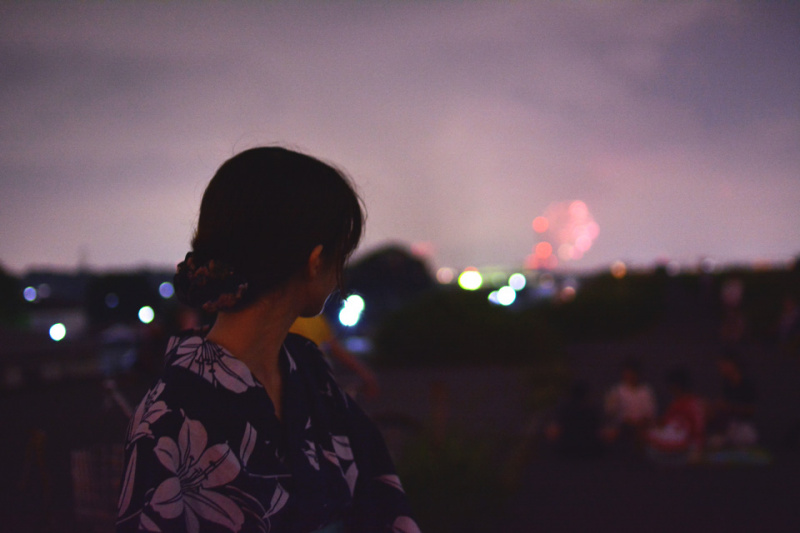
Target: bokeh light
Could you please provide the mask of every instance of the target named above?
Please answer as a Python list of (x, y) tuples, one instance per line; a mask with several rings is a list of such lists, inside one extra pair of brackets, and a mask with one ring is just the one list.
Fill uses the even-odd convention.
[(610, 271), (613, 277), (617, 279), (620, 279), (625, 277), (627, 273), (627, 268), (626, 264), (622, 261), (617, 261), (613, 262), (610, 268)]
[(574, 245), (567, 243), (563, 243), (565, 244), (560, 245), (558, 249), (558, 255), (562, 260), (566, 261), (574, 259)]
[(57, 342), (63, 340), (66, 335), (66, 326), (62, 323), (55, 323), (50, 327), (49, 331), (49, 335), (51, 339)]
[(520, 273), (514, 273), (509, 277), (508, 281), (508, 285), (516, 291), (522, 290), (526, 285), (527, 281), (524, 275)]
[(155, 313), (151, 306), (144, 306), (139, 309), (138, 313), (138, 317), (140, 321), (144, 324), (148, 324), (152, 322), (155, 317)]
[(574, 300), (576, 295), (576, 291), (575, 287), (571, 286), (566, 286), (561, 289), (559, 297), (562, 302), (570, 302)]
[(666, 266), (666, 272), (669, 276), (673, 277), (679, 275), (681, 272), (681, 266), (679, 262), (675, 261), (669, 261)]
[[(533, 229), (540, 236), (541, 241), (534, 249), (534, 254), (526, 260), (526, 267), (531, 268), (553, 268), (558, 265), (558, 260), (565, 261), (579, 260), (589, 251), (599, 234), (599, 226), (593, 217), (586, 203), (581, 200), (575, 200), (570, 202), (555, 202), (549, 205), (542, 216), (536, 217), (533, 224)], [(552, 256), (554, 249), (556, 253)], [(545, 242), (549, 247), (544, 246)]]
[(353, 327), (359, 322), (362, 313), (365, 308), (365, 302), (362, 297), (356, 294), (350, 294), (342, 303), (342, 307), (338, 315), (339, 321), (343, 326), (349, 327)]
[(435, 252), (435, 247), (433, 243), (425, 241), (421, 241), (419, 242), (413, 242), (410, 247), (411, 249), (411, 253), (416, 256), (425, 259), (430, 259), (434, 256)]
[(549, 222), (547, 218), (542, 216), (539, 216), (534, 219), (532, 224), (533, 230), (537, 233), (543, 233), (547, 230), (549, 226)]
[(541, 259), (546, 259), (552, 255), (552, 246), (548, 241), (544, 241), (539, 243), (535, 247), (535, 256)]
[(167, 299), (171, 298), (175, 293), (173, 284), (170, 282), (164, 282), (159, 285), (159, 290), (158, 288), (159, 293), (162, 298)]
[(542, 258), (536, 255), (536, 253), (530, 253), (525, 260), (525, 267), (529, 269), (555, 269), (558, 265), (558, 260), (556, 256), (552, 254), (545, 258)]
[(459, 275), (458, 283), (461, 288), (465, 290), (477, 290), (482, 286), (483, 282), (482, 274), (473, 268), (468, 268)]
[(455, 279), (456, 272), (453, 268), (447, 267), (443, 267), (438, 269), (436, 275), (437, 281), (441, 284), (448, 284), (452, 283)]
[(575, 248), (582, 254), (589, 250), (591, 246), (592, 242), (590, 238), (585, 233), (575, 239)]
[(354, 310), (361, 312), (365, 309), (365, 301), (360, 295), (356, 294), (352, 294), (347, 297), (344, 304)]
[(579, 200), (576, 200), (570, 203), (569, 208), (570, 215), (577, 218), (585, 218), (588, 213), (588, 209), (585, 203)]
[(31, 286), (27, 286), (23, 291), (23, 297), (26, 301), (30, 302), (34, 302), (37, 298), (37, 292), (35, 288)]
[(497, 299), (499, 304), (504, 306), (508, 306), (514, 303), (516, 296), (516, 291), (512, 287), (508, 286), (504, 286), (497, 291)]
[(118, 296), (114, 293), (107, 293), (104, 300), (106, 306), (110, 309), (116, 308), (119, 304), (119, 300)]
[(39, 298), (44, 299), (49, 298), (51, 294), (51, 289), (48, 283), (40, 283), (37, 288), (37, 293)]

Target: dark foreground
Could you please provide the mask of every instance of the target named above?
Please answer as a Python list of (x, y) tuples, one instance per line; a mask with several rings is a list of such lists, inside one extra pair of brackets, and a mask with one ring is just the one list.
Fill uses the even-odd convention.
[[(512, 463), (518, 484), (503, 506), (501, 512), (478, 530), (517, 533), (538, 531), (615, 532), (665, 531), (698, 532), (800, 531), (800, 449), (786, 439), (800, 421), (800, 362), (774, 354), (767, 346), (752, 345), (747, 348), (751, 372), (759, 387), (759, 420), (764, 446), (772, 458), (769, 465), (710, 465), (661, 469), (643, 460), (618, 454), (591, 461), (576, 462), (559, 459), (535, 435), (542, 422), (524, 406), (529, 390), (523, 370), (509, 368), (411, 369), (381, 372), (382, 397), (363, 405), (376, 417), (400, 415), (430, 428), (431, 416), (468, 439), (489, 437), (504, 443), (483, 467), (502, 469)], [(127, 420), (109, 400), (98, 378), (83, 378), (44, 384), (0, 395), (0, 419), (3, 423), (3, 437), (0, 441), (0, 531), (33, 533), (92, 531), (88, 521), (76, 521), (76, 496), (70, 462), (72, 450), (102, 450), (102, 443), (121, 442)], [(655, 385), (661, 402), (666, 401), (659, 383), (665, 369), (683, 363), (693, 372), (698, 390), (712, 397), (719, 390), (713, 362), (719, 351), (710, 325), (685, 317), (681, 324), (666, 324), (644, 336), (622, 342), (570, 347), (570, 359), (574, 376), (585, 380), (599, 393), (615, 380), (621, 359), (633, 354), (643, 358), (646, 379)], [(135, 376), (119, 380), (122, 391), (136, 401), (149, 380)], [(459, 494), (441, 495), (442, 523), (458, 523), (448, 517), (459, 512)], [(394, 427), (387, 426), (389, 439), (408, 437), (409, 427)], [(98, 531), (109, 530), (113, 517), (97, 515)], [(114, 488), (108, 488), (104, 499), (115, 502)]]
[(610, 461), (581, 464), (552, 461), (537, 461), (527, 469), (525, 485), (515, 497), (505, 524), (497, 530), (511, 533), (536, 531), (601, 532), (755, 532), (759, 531), (790, 532), (800, 530), (800, 463), (784, 460), (768, 466), (710, 467), (706, 466), (675, 469), (658, 469), (649, 465), (621, 464)]
[[(772, 447), (772, 463), (765, 466), (707, 466), (676, 468), (658, 468), (642, 460), (615, 456), (588, 461), (563, 460), (538, 443), (521, 468), (520, 483), (492, 530), (500, 532), (559, 531), (682, 531), (686, 532), (717, 531), (800, 531), (800, 454), (776, 441)], [(98, 381), (89, 380), (61, 384), (4, 397), (0, 404), (5, 429), (0, 460), (4, 482), (0, 499), (0, 532), (85, 531), (86, 525), (75, 522), (73, 484), (70, 472), (70, 450), (96, 447), (98, 442), (113, 440), (124, 431), (124, 419), (112, 409), (104, 414), (103, 393)], [(483, 370), (483, 386), (505, 383), (507, 370), (498, 370), (493, 378)], [(383, 378), (386, 395), (392, 395), (391, 375)], [(459, 386), (471, 377), (455, 373), (453, 384)], [(36, 428), (44, 429), (42, 442), (33, 437)], [(427, 381), (423, 373), (416, 375), (418, 388)], [(503, 425), (507, 411), (491, 423)], [(497, 393), (499, 399), (511, 392), (507, 387)], [(407, 376), (400, 374), (397, 385), (401, 386)]]

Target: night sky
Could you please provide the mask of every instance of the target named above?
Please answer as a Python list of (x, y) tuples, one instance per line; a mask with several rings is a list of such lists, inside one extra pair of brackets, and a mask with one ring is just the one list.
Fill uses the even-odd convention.
[(644, 266), (669, 259), (692, 265), (705, 256), (723, 263), (788, 260), (800, 254), (800, 2), (592, 2), (135, 3), (49, 3), (3, 2), (0, 6), (0, 264), (16, 273), (32, 267), (76, 268), (80, 264), (94, 269), (173, 266), (186, 253), (203, 189), (218, 166), (234, 153), (257, 145), (278, 143), (306, 151), (342, 168), (355, 180), (369, 210), (364, 252), (388, 241), (407, 244), (429, 255), (432, 266), (523, 266), (538, 242), (558, 236), (533, 230), (533, 218), (577, 205), (583, 220), (597, 224), (579, 259), (570, 259), (561, 242), (552, 242), (557, 268), (596, 269), (619, 259)]

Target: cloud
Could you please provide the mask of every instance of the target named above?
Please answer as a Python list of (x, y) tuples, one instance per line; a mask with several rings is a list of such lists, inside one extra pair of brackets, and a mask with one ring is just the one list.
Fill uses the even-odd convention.
[[(98, 261), (173, 261), (182, 257), (200, 193), (217, 166), (236, 151), (258, 144), (281, 141), (343, 165), (360, 184), (369, 208), (368, 245), (389, 239), (433, 241), (438, 261), (455, 265), (522, 261), (534, 242), (529, 222), (552, 201), (585, 200), (601, 224), (601, 236), (584, 261), (600, 263), (628, 254), (644, 260), (655, 253), (759, 255), (799, 244), (800, 217), (791, 205), (798, 198), (800, 57), (793, 25), (796, 8), (724, 3), (547, 3), (317, 4), (8, 4), (1, 9), (0, 67), (5, 73), (0, 99), (4, 122), (0, 127), (0, 224), (13, 229), (0, 245), (0, 258), (18, 268), (47, 256), (49, 261), (73, 261), (63, 243), (80, 241), (97, 250)], [(764, 237), (741, 237), (747, 219), (780, 228)], [(48, 233), (46, 221), (59, 212), (59, 236)], [(114, 229), (96, 237), (91, 218)], [(165, 230), (163, 236), (136, 223), (146, 219)], [(123, 254), (112, 244), (114, 237), (129, 244)], [(70, 217), (71, 210), (93, 213), (91, 217)]]

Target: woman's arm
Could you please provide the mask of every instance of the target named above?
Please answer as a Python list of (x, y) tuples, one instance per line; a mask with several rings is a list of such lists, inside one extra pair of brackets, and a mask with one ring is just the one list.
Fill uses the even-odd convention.
[(419, 528), (411, 516), (411, 511), (403, 488), (395, 469), (382, 435), (365, 413), (354, 402), (348, 401), (348, 412), (351, 443), (359, 474), (355, 488), (353, 512), (348, 523), (348, 530), (354, 533), (396, 532), (401, 533), (419, 533)]

